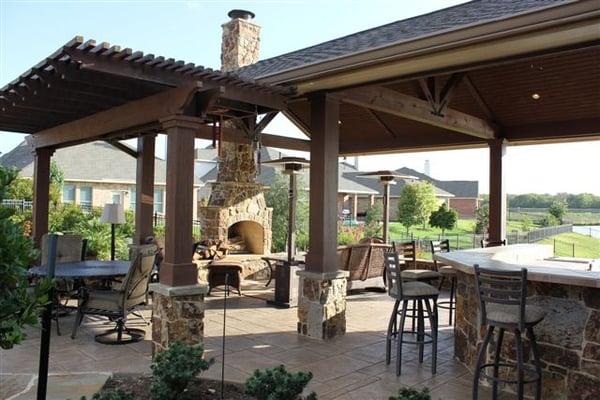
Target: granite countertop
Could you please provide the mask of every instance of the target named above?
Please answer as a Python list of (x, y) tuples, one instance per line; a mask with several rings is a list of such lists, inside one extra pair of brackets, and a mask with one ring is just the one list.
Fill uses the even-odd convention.
[(477, 264), (483, 267), (510, 270), (528, 268), (528, 280), (535, 281), (589, 287), (600, 288), (600, 266), (596, 260), (585, 261), (581, 259), (557, 258), (553, 257), (553, 249), (551, 245), (529, 244), (519, 244), (506, 246), (455, 251), (448, 253), (437, 253), (434, 258), (444, 264), (449, 265), (465, 273), (474, 274), (473, 265)]

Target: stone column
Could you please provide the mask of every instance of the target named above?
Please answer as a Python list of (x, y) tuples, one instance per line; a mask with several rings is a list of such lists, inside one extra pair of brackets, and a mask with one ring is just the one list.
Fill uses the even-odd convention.
[(339, 271), (337, 252), (337, 208), (339, 129), (339, 103), (336, 99), (326, 94), (321, 94), (311, 98), (311, 143), (310, 202), (311, 208), (309, 226), (310, 234), (309, 252), (306, 258), (306, 271), (299, 271), (298, 333), (313, 338), (325, 340), (345, 333), (346, 325), (346, 285), (347, 271)]
[(206, 284), (173, 287), (159, 283), (150, 284), (149, 289), (152, 293), (153, 302), (152, 327), (152, 351), (153, 355), (168, 348), (171, 343), (178, 341), (190, 345), (202, 344), (203, 340), (204, 322), (203, 322), (205, 306), (204, 297), (209, 290)]
[(134, 242), (142, 244), (146, 237), (153, 235), (153, 219), (155, 163), (155, 134), (138, 137), (137, 151), (138, 150), (136, 173), (135, 228), (135, 237)]
[(506, 238), (506, 227), (507, 201), (504, 169), (503, 160), (506, 153), (506, 139), (495, 139), (488, 142), (490, 151), (489, 156), (490, 163), (489, 170), (490, 175), (489, 184), (489, 189), (490, 193), (489, 200), (489, 228), (488, 232), (490, 241), (500, 241)]
[(34, 192), (33, 197), (32, 234), (36, 247), (41, 247), (41, 237), (48, 232), (49, 198), (50, 176), (50, 171), (51, 157), (55, 150), (47, 148), (41, 148), (34, 151), (34, 180), (33, 184)]

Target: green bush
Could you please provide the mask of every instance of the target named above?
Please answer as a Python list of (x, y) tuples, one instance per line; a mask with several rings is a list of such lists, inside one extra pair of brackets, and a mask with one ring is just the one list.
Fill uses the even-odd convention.
[(420, 391), (412, 388), (401, 388), (399, 391), (397, 396), (393, 396), (389, 397), (389, 400), (431, 400), (431, 397), (429, 393), (429, 389), (425, 388)]
[[(133, 394), (119, 390), (102, 393), (95, 393), (91, 400), (134, 400)], [(86, 400), (88, 399), (84, 396), (79, 400)]]
[(175, 342), (170, 345), (168, 349), (156, 355), (155, 359), (151, 367), (153, 376), (153, 380), (151, 388), (152, 400), (182, 400), (187, 397), (186, 391), (188, 386), (197, 375), (203, 371), (208, 370), (214, 359), (206, 360), (202, 358), (204, 349), (200, 346), (188, 346), (179, 342)]
[[(283, 365), (272, 369), (267, 369), (263, 371), (257, 370), (254, 373), (245, 383), (245, 392), (247, 395), (254, 396), (259, 400), (297, 400), (302, 399), (301, 394), (306, 386), (313, 377), (312, 373), (299, 372), (294, 374), (287, 371)], [(314, 392), (305, 398), (308, 400), (315, 400), (318, 398)]]
[(553, 215), (549, 214), (542, 217), (543, 218), (539, 221), (539, 225), (543, 227), (547, 227), (556, 226), (560, 224), (560, 221)]
[(348, 245), (357, 243), (364, 237), (365, 233), (365, 225), (352, 226), (348, 226), (339, 224), (338, 229), (338, 245)]
[[(49, 280), (41, 280), (34, 289), (28, 290), (27, 268), (37, 259), (38, 253), (34, 248), (32, 240), (24, 235), (22, 227), (13, 221), (14, 210), (0, 206), (0, 348), (9, 349), (18, 344), (26, 337), (23, 331), (24, 326), (37, 324), (39, 314), (42, 308), (49, 301), (47, 293), (53, 283)], [(17, 171), (0, 167), (0, 204), (6, 197), (8, 189), (17, 176)]]
[(444, 236), (446, 230), (450, 230), (455, 227), (458, 219), (458, 213), (454, 210), (447, 207), (446, 203), (442, 203), (438, 210), (434, 211), (430, 216), (429, 220), (429, 224), (433, 227), (438, 228), (442, 230), (442, 236)]
[(489, 225), (489, 204), (482, 204), (476, 211), (476, 222), (474, 226), (474, 233), (479, 234), (483, 234), (487, 232)]

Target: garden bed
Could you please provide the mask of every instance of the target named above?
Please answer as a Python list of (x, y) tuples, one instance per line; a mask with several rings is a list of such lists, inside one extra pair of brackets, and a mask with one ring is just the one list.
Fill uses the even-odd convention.
[[(109, 393), (118, 390), (128, 393), (131, 393), (136, 400), (151, 400), (150, 391), (152, 380), (151, 376), (135, 374), (115, 374), (113, 377), (109, 378), (101, 390), (101, 393)], [(208, 400), (214, 400), (221, 399), (221, 382), (208, 379), (197, 379), (191, 383), (188, 390), (189, 398)], [(255, 400), (255, 397), (249, 396), (244, 394), (244, 388), (242, 384), (225, 382), (225, 394), (224, 398), (230, 400)]]

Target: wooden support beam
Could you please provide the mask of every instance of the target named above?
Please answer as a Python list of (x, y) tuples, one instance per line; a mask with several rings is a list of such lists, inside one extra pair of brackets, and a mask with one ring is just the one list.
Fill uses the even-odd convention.
[(160, 283), (170, 286), (197, 285), (197, 267), (193, 264), (190, 256), (193, 244), (192, 227), (193, 214), (194, 170), (194, 141), (198, 124), (190, 119), (175, 116), (162, 121), (163, 127), (167, 137), (167, 156), (166, 213), (165, 258), (160, 271)]
[[(265, 146), (293, 150), (310, 152), (310, 141), (308, 140), (282, 136), (262, 132), (261, 137), (262, 144)], [(251, 144), (251, 141), (243, 130), (229, 127), (222, 127), (222, 140), (228, 142), (235, 142), (245, 144)], [(212, 140), (213, 136), (213, 126), (201, 125), (196, 132), (196, 138), (201, 139)]]
[(199, 89), (198, 84), (194, 84), (172, 89), (104, 111), (58, 126), (41, 131), (32, 135), (32, 145), (37, 148), (61, 146), (99, 139), (113, 132), (151, 123), (167, 116), (181, 113)]
[[(139, 152), (124, 144), (116, 140), (107, 140), (106, 142), (108, 143), (114, 147), (127, 154), (134, 158), (138, 158), (139, 154)], [(140, 139), (137, 140), (141, 140), (141, 137)]]
[(254, 129), (254, 133), (262, 133), (262, 132), (271, 121), (277, 116), (278, 112), (271, 112), (266, 114), (265, 114), (261, 120), (256, 125)]
[(136, 172), (135, 227), (135, 234), (134, 243), (142, 245), (148, 236), (153, 236), (153, 219), (154, 197), (155, 159), (155, 134), (149, 134), (138, 138), (136, 157)]
[(496, 242), (506, 239), (506, 230), (507, 200), (505, 178), (505, 166), (503, 165), (506, 152), (506, 145), (507, 143), (505, 139), (494, 139), (489, 142), (489, 171), (490, 175), (489, 182), (489, 227), (488, 232), (490, 241)]
[(339, 93), (340, 101), (375, 110), (446, 129), (489, 140), (495, 138), (498, 129), (488, 121), (475, 117), (447, 107), (444, 116), (433, 115), (429, 102), (382, 87), (371, 86), (349, 90)]
[(34, 150), (34, 180), (33, 184), (34, 190), (33, 197), (32, 234), (36, 247), (40, 248), (42, 236), (48, 232), (49, 199), (50, 179), (50, 172), (51, 156), (55, 150), (48, 148)]
[(466, 73), (463, 80), (471, 96), (476, 102), (481, 111), (485, 114), (487, 119), (491, 121), (497, 121), (493, 113), (488, 105), (481, 95), (476, 87), (473, 82)]
[(326, 94), (320, 94), (310, 98), (311, 108), (311, 147), (310, 158), (311, 162), (310, 175), (310, 204), (312, 204), (309, 220), (309, 252), (306, 258), (306, 271), (320, 273), (333, 272), (339, 269), (337, 254), (337, 218), (338, 170), (339, 136), (339, 102), (333, 97)]
[(390, 136), (394, 138), (398, 136), (387, 126), (387, 125), (375, 111), (371, 109), (367, 108), (365, 109), (376, 123)]

